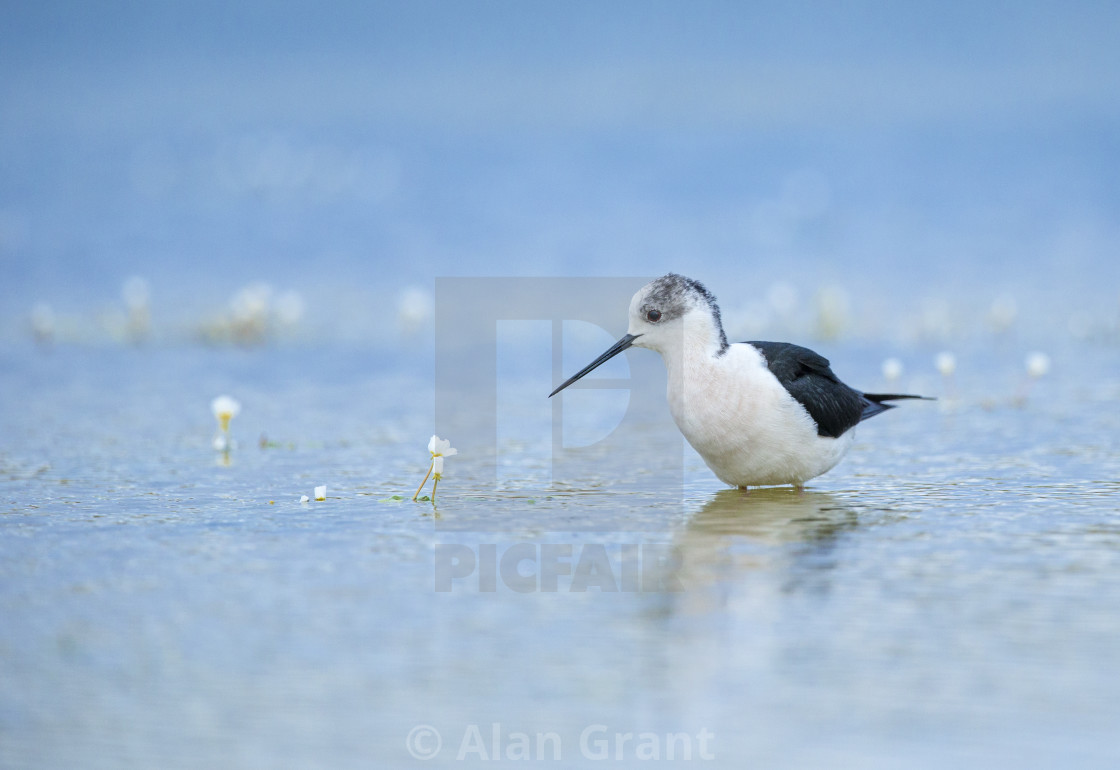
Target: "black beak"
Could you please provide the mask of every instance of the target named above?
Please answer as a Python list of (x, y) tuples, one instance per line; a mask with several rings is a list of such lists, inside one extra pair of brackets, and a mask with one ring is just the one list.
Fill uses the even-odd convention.
[(618, 354), (630, 347), (635, 339), (642, 335), (635, 335), (627, 334), (620, 339), (606, 351), (587, 366), (556, 388), (553, 392), (549, 394), (550, 398)]

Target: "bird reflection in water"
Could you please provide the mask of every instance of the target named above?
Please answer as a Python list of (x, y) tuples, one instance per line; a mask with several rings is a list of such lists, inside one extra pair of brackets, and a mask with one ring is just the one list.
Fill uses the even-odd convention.
[(837, 546), (843, 536), (859, 528), (857, 511), (845, 506), (835, 495), (823, 492), (800, 492), (788, 487), (754, 489), (748, 493), (736, 489), (720, 490), (692, 516), (673, 540), (679, 561), (676, 576), (685, 593), (704, 593), (714, 586), (722, 595), (761, 572), (770, 573), (767, 582), (773, 584), (775, 576), (782, 592), (827, 591), (830, 570), (835, 566)]

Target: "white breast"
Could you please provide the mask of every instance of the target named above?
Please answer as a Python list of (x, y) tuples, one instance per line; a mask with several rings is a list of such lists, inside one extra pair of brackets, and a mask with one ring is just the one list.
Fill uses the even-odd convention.
[(675, 362), (666, 358), (668, 370), (668, 399), (672, 415), (681, 432), (715, 474), (726, 483), (738, 486), (789, 484), (799, 485), (833, 468), (851, 446), (853, 430), (836, 439), (818, 436), (816, 424), (800, 404), (795, 401), (767, 368), (761, 353), (750, 345), (739, 343), (730, 346), (722, 356), (713, 356), (702, 350)]

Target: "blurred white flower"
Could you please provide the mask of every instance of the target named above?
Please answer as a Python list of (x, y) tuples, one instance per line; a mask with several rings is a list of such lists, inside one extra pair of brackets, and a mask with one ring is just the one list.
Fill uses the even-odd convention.
[(301, 495), (300, 502), (303, 503), (307, 503), (311, 500), (310, 499), (307, 495)]
[(326, 489), (327, 489), (325, 485), (321, 485), (314, 488), (314, 499), (317, 501), (322, 501), (326, 499)]
[(1029, 354), (1025, 360), (1025, 366), (1030, 377), (1037, 378), (1044, 376), (1049, 372), (1051, 363), (1050, 357), (1045, 353), (1036, 351)]
[(228, 433), (230, 423), (231, 419), (239, 414), (241, 407), (240, 403), (232, 397), (227, 395), (222, 395), (215, 398), (211, 403), (211, 410), (217, 420), (223, 433)]
[(230, 301), (230, 309), (235, 318), (252, 319), (259, 318), (267, 313), (273, 290), (267, 283), (259, 282), (242, 287), (234, 294)]
[(223, 453), (228, 458), (228, 454), (234, 445), (229, 433), (230, 421), (241, 411), (241, 405), (236, 399), (227, 395), (221, 395), (211, 401), (211, 409), (219, 425), (219, 432), (213, 440), (213, 446), (215, 450)]
[(948, 351), (944, 351), (937, 354), (935, 358), (935, 365), (940, 374), (944, 377), (950, 377), (955, 373), (956, 367), (956, 358), (954, 354)]
[(898, 358), (891, 357), (883, 361), (882, 366), (882, 372), (885, 379), (891, 382), (898, 380), (902, 375), (904, 371), (904, 366)]
[(230, 300), (228, 329), (230, 337), (236, 343), (248, 345), (263, 343), (267, 339), (269, 322), (269, 311), (273, 293), (272, 287), (265, 283), (259, 282), (242, 287)]
[(398, 299), (398, 321), (403, 332), (410, 334), (417, 332), (432, 316), (434, 305), (433, 298), (427, 290), (417, 287), (408, 287), (401, 292)]
[(1010, 294), (1002, 294), (993, 300), (988, 313), (988, 321), (995, 331), (1000, 332), (1008, 331), (1014, 324), (1018, 315), (1018, 305), (1014, 296)]

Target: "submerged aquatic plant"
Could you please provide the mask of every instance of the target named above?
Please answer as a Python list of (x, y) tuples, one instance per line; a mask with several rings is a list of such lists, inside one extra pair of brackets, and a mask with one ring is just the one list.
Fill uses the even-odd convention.
[(439, 481), (442, 477), (445, 457), (452, 456), (458, 453), (458, 450), (450, 446), (450, 440), (441, 439), (436, 435), (432, 435), (428, 445), (428, 449), (432, 457), (431, 464), (424, 478), (412, 498), (415, 502), (430, 476), (434, 476), (431, 500), (434, 504), (436, 490)]

